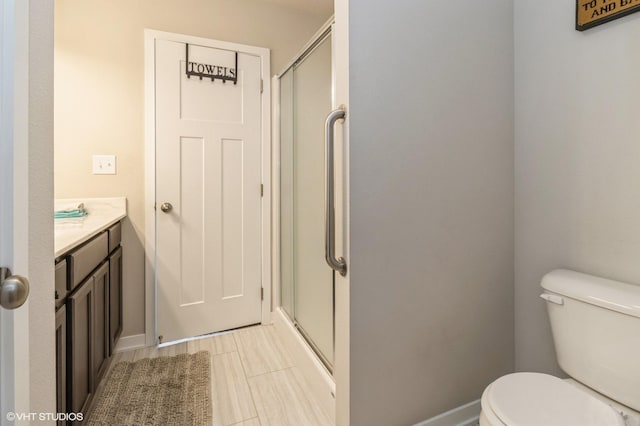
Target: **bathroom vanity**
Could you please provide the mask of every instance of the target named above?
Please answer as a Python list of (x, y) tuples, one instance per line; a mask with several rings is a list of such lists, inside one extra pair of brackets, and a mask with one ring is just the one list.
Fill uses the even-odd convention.
[(122, 198), (85, 200), (56, 200), (56, 210), (75, 204), (84, 203), (89, 213), (87, 217), (76, 220), (56, 221), (55, 230), (55, 279), (57, 412), (69, 412), (85, 414), (95, 390), (106, 369), (122, 329), (122, 249), (121, 242), (122, 228), (121, 221), (126, 215), (126, 199)]

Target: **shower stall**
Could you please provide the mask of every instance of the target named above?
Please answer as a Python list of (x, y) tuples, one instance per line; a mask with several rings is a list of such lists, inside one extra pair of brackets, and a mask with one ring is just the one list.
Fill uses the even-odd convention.
[(332, 26), (328, 23), (278, 77), (275, 94), (279, 116), (275, 124), (279, 131), (279, 208), (280, 212), (279, 235), (279, 257), (280, 307), (331, 374), (334, 361), (334, 293), (335, 273), (326, 260), (331, 241), (327, 241), (327, 227), (331, 228), (332, 210), (327, 205), (327, 196), (332, 197), (330, 180), (327, 187), (327, 177), (332, 175), (332, 171), (327, 172), (326, 167), (331, 165), (326, 152), (325, 130), (328, 125), (331, 134), (331, 119), (327, 120), (333, 109)]

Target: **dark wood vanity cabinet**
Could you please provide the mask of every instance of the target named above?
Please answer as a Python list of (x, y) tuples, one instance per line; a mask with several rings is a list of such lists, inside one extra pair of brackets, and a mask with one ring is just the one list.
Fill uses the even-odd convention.
[(109, 305), (110, 312), (109, 313), (109, 355), (113, 354), (117, 340), (121, 334), (123, 326), (122, 297), (123, 293), (122, 282), (123, 261), (122, 252), (122, 248), (118, 246), (109, 257), (109, 280), (110, 284)]
[(69, 298), (68, 304), (69, 308), (69, 338), (67, 342), (69, 353), (67, 366), (69, 373), (67, 377), (68, 389), (68, 408), (70, 412), (85, 413), (88, 403), (93, 391), (93, 340), (95, 296), (92, 276), (83, 282), (79, 287)]
[(65, 258), (56, 263), (55, 268), (55, 304), (56, 310), (62, 306), (63, 306), (68, 293), (67, 286), (67, 278), (68, 274), (67, 267), (67, 262)]
[[(56, 309), (57, 399), (58, 412), (86, 413), (95, 390), (107, 369), (110, 358), (122, 329), (122, 249), (120, 245), (120, 222), (64, 255), (56, 264), (56, 288), (61, 285), (58, 280), (65, 276), (68, 295), (62, 302), (56, 298)], [(64, 269), (66, 273), (58, 272)]]
[[(67, 374), (67, 310), (65, 304), (67, 293), (67, 263), (65, 258), (55, 264), (55, 306), (56, 310), (55, 317), (55, 333), (56, 355), (55, 361), (56, 375), (56, 409), (58, 413), (62, 413), (67, 412), (67, 382), (66, 378)], [(57, 421), (61, 425), (66, 423), (62, 421)]]
[[(66, 377), (67, 373), (66, 366), (67, 362), (66, 351), (67, 332), (66, 315), (66, 308), (63, 304), (56, 312), (55, 319), (56, 362), (56, 412), (61, 413), (67, 412), (66, 387)], [(58, 421), (58, 424), (65, 424), (62, 421)]]
[(109, 326), (110, 320), (109, 315), (110, 311), (109, 300), (109, 290), (110, 285), (109, 278), (109, 262), (107, 261), (93, 274), (94, 298), (93, 331), (92, 341), (93, 365), (92, 376), (96, 387), (105, 370), (109, 356)]
[(109, 244), (108, 231), (105, 231), (86, 242), (80, 247), (74, 250), (68, 255), (69, 269), (69, 273), (68, 288), (70, 292), (74, 290), (88, 276), (107, 258), (109, 252), (108, 250)]

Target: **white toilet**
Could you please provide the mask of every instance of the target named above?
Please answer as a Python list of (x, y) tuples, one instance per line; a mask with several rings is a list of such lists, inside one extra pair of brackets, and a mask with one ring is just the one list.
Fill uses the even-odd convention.
[(544, 290), (541, 297), (546, 301), (559, 365), (572, 379), (563, 380), (546, 374), (534, 373), (515, 373), (501, 377), (489, 385), (482, 394), (480, 426), (509, 426), (640, 426), (640, 287), (566, 270), (555, 270), (544, 277), (541, 284)]

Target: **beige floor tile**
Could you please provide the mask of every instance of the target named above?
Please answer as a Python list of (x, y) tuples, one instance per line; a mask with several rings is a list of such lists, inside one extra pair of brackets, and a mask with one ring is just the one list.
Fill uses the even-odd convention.
[(133, 362), (135, 358), (135, 356), (136, 350), (129, 350), (127, 351), (119, 352), (114, 354), (113, 357), (113, 361), (112, 359), (111, 365), (113, 365), (119, 362), (125, 361), (129, 362)]
[(258, 418), (256, 416), (256, 418), (237, 423), (232, 426), (261, 426), (261, 425)]
[(247, 377), (251, 377), (269, 372), (273, 372), (294, 366), (293, 362), (286, 352), (282, 343), (276, 333), (273, 326), (257, 326), (236, 331), (234, 334), (240, 355)]
[(296, 367), (288, 369), (269, 373), (249, 378), (249, 383), (259, 416), (261, 426), (315, 426), (332, 425), (333, 423), (321, 409), (311, 396), (311, 392)]
[(157, 357), (158, 355), (158, 351), (157, 347), (146, 347), (135, 350), (134, 353), (133, 358), (129, 361), (134, 362), (144, 358), (151, 357)]
[(165, 356), (173, 356), (186, 353), (187, 351), (187, 343), (179, 343), (177, 344), (160, 348), (156, 346), (151, 347), (147, 347), (136, 350), (133, 361), (137, 361), (144, 358), (151, 358)]
[(119, 362), (124, 361), (132, 362), (148, 357), (171, 356), (183, 353), (195, 353), (202, 350), (210, 351), (211, 357), (211, 369), (212, 383), (211, 394), (214, 426), (287, 426), (315, 426), (332, 425), (333, 423), (315, 402), (309, 388), (287, 353), (272, 326), (256, 326), (229, 333), (191, 341), (161, 348), (153, 347), (117, 353), (113, 357), (110, 364), (110, 369)]
[(212, 383), (213, 424), (218, 425), (222, 425), (227, 426), (256, 417), (257, 413), (253, 401), (247, 380), (245, 376), (241, 361), (237, 352), (230, 352), (212, 356), (212, 367), (211, 371)]
[(237, 347), (232, 333), (226, 333), (224, 334), (193, 340), (187, 342), (187, 349), (188, 353), (195, 353), (204, 350), (208, 351), (213, 355), (230, 352), (237, 351)]

